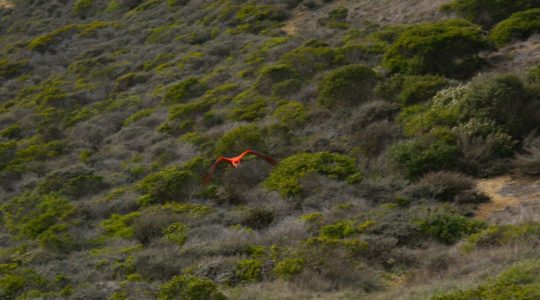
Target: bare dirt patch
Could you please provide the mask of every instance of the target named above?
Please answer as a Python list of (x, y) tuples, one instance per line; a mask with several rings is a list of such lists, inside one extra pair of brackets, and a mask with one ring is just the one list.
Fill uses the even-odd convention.
[(291, 17), (281, 29), (289, 35), (299, 34), (303, 31), (313, 30), (318, 27), (317, 22), (320, 18), (325, 17), (332, 10), (339, 7), (346, 7), (349, 11), (348, 21), (354, 27), (360, 26), (367, 21), (379, 23), (383, 25), (405, 23), (416, 23), (440, 20), (446, 17), (439, 10), (440, 6), (451, 0), (380, 0), (376, 1), (372, 0), (338, 0), (330, 3), (316, 9), (309, 9), (305, 6), (301, 5), (294, 9)]
[(486, 58), (493, 71), (504, 72), (521, 72), (536, 64), (540, 63), (540, 34), (536, 34), (524, 41), (516, 41), (502, 48), (495, 52), (487, 54)]
[(494, 178), (478, 180), (476, 187), (477, 190), (487, 195), (491, 201), (481, 204), (478, 208), (475, 217), (482, 219), (486, 219), (490, 217), (494, 214), (516, 206), (528, 204), (532, 202), (540, 201), (540, 179), (528, 178), (516, 178), (509, 176), (503, 176)]
[(8, 0), (0, 0), (0, 9), (11, 9), (15, 7), (15, 4), (12, 2)]

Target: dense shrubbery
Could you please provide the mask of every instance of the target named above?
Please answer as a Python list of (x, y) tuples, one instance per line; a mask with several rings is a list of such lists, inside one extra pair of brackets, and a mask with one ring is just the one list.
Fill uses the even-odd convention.
[(312, 45), (308, 44), (293, 50), (285, 54), (280, 58), (279, 62), (290, 66), (304, 78), (307, 79), (313, 76), (319, 71), (324, 70), (339, 64), (339, 59), (333, 49), (326, 45)]
[(469, 190), (473, 188), (473, 180), (470, 178), (461, 174), (447, 171), (441, 171), (439, 172), (429, 173), (422, 177), (419, 181), (412, 185), (411, 185), (404, 190), (404, 195), (415, 198), (420, 198), (435, 199), (441, 201), (452, 201), (461, 192)]
[(223, 300), (227, 299), (218, 289), (215, 283), (208, 279), (189, 275), (184, 275), (182, 276), (176, 276), (167, 282), (160, 286), (158, 293), (157, 299), (162, 300), (182, 299), (183, 300), (199, 299), (218, 300)]
[(524, 10), (540, 6), (540, 2), (537, 0), (501, 0), (497, 1), (485, 0), (455, 0), (449, 4), (444, 6), (443, 9), (456, 11), (468, 19), (477, 23), (481, 24), (486, 27), (488, 27), (501, 21), (518, 11)]
[(511, 244), (517, 244), (530, 242), (534, 242), (536, 238), (540, 233), (540, 222), (531, 222), (522, 224), (514, 225), (509, 224), (507, 225), (499, 225), (491, 226), (481, 231), (470, 236), (464, 241), (463, 248), (465, 251), (469, 251), (477, 249), (487, 248)]
[(427, 75), (420, 76), (410, 75), (404, 75), (398, 74), (391, 77), (385, 82), (379, 84), (375, 90), (377, 95), (389, 101), (394, 101), (399, 103), (404, 106), (416, 104), (425, 102), (431, 99), (441, 89), (448, 87), (449, 83), (445, 78), (439, 76)]
[(318, 101), (323, 105), (332, 108), (334, 108), (339, 105), (359, 104), (371, 99), (372, 91), (377, 81), (375, 73), (370, 69), (361, 65), (349, 65), (334, 70), (325, 76), (325, 77), (319, 85), (319, 90)]
[(38, 191), (44, 194), (54, 192), (62, 194), (75, 199), (88, 195), (98, 193), (102, 190), (107, 187), (107, 185), (101, 176), (95, 175), (93, 171), (81, 169), (82, 170), (74, 170), (70, 171), (53, 173), (45, 178), (38, 186)]
[(194, 77), (190, 77), (175, 84), (170, 87), (167, 91), (164, 98), (167, 103), (174, 103), (183, 102), (192, 98), (202, 95), (206, 89), (206, 85), (199, 80), (199, 79)]
[(540, 8), (516, 13), (507, 19), (497, 24), (492, 30), (489, 37), (499, 46), (502, 46), (514, 39), (526, 39), (532, 34), (540, 31)]
[(478, 232), (486, 225), (481, 221), (470, 219), (456, 214), (445, 212), (436, 212), (426, 216), (426, 217), (417, 220), (417, 224), (423, 233), (428, 235), (438, 240), (447, 244), (452, 244), (464, 236)]
[(266, 186), (279, 192), (283, 196), (293, 196), (302, 193), (301, 179), (310, 173), (319, 173), (333, 179), (344, 180), (351, 182), (355, 182), (360, 180), (361, 176), (359, 172), (356, 168), (355, 160), (346, 156), (325, 152), (318, 153), (302, 153), (291, 156), (281, 161), (277, 167), (272, 172), (265, 182)]
[(263, 138), (263, 133), (261, 129), (255, 125), (247, 125), (238, 127), (228, 132), (219, 139), (216, 144), (215, 150), (214, 152), (218, 155), (235, 155), (244, 151), (249, 148), (256, 149), (260, 151), (264, 151)]
[(171, 166), (149, 175), (142, 180), (138, 185), (138, 189), (144, 194), (140, 200), (140, 204), (161, 203), (169, 201), (185, 201), (188, 196), (189, 198), (189, 184), (193, 179), (193, 174), (189, 171), (176, 166)]
[(488, 280), (483, 284), (471, 289), (453, 292), (443, 295), (438, 295), (432, 298), (434, 300), (455, 300), (478, 299), (535, 299), (540, 297), (540, 287), (538, 283), (540, 280), (540, 261), (536, 260), (526, 260), (515, 264), (501, 273), (496, 277)]
[(481, 63), (481, 59), (477, 55), (480, 50), (486, 49), (488, 45), (479, 27), (463, 20), (450, 20), (437, 23), (416, 25), (405, 29), (384, 55), (383, 66), (393, 73), (414, 74), (437, 74), (452, 78), (466, 78), (472, 75), (477, 70)]

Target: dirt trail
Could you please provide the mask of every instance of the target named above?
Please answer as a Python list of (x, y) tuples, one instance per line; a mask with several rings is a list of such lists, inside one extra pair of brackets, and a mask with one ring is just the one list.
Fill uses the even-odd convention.
[(8, 0), (0, 0), (0, 9), (10, 9), (15, 7), (14, 3), (12, 1)]
[(476, 217), (482, 219), (486, 219), (497, 212), (502, 211), (508, 208), (535, 201), (540, 201), (540, 179), (526, 178), (516, 178), (509, 176), (503, 176), (494, 178), (478, 180), (476, 187), (477, 190), (484, 193), (490, 198), (490, 202), (487, 202), (480, 205), (476, 213)]

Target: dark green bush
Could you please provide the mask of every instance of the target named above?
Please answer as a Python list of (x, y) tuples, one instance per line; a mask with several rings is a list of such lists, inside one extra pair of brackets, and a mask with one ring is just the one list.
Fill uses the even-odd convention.
[(385, 53), (382, 65), (392, 73), (415, 74), (436, 74), (451, 78), (466, 78), (472, 75), (477, 70), (481, 63), (478, 52), (488, 47), (488, 43), (482, 34), (480, 27), (466, 21), (453, 19), (436, 23), (414, 25), (405, 29)]
[(525, 88), (519, 77), (511, 74), (496, 74), (498, 75), (483, 76), (473, 81), (468, 92), (466, 94), (461, 109), (462, 119), (474, 118), (493, 120), (495, 124), (499, 125), (513, 137), (522, 137), (537, 126), (539, 120), (533, 117), (535, 112), (538, 112), (538, 105), (535, 101), (531, 101), (531, 96)]
[(169, 201), (184, 201), (187, 196), (188, 198), (190, 191), (190, 184), (193, 178), (193, 173), (177, 166), (171, 166), (146, 176), (142, 181), (138, 183), (137, 187), (140, 192), (144, 194), (140, 201), (144, 204), (157, 203), (163, 203)]
[(217, 142), (214, 152), (218, 155), (237, 155), (250, 148), (260, 151), (264, 151), (264, 146), (263, 131), (255, 125), (245, 125), (231, 130), (222, 136)]
[(488, 280), (484, 283), (474, 288), (466, 290), (453, 292), (443, 295), (436, 295), (431, 300), (458, 300), (481, 299), (536, 299), (540, 298), (540, 285), (537, 283), (540, 282), (540, 260), (527, 260), (516, 263), (501, 273), (496, 277)]
[(207, 89), (206, 84), (202, 83), (199, 79), (194, 77), (191, 77), (169, 87), (165, 94), (165, 98), (164, 99), (166, 103), (174, 103), (183, 102), (192, 98), (202, 95)]
[(28, 67), (27, 63), (20, 61), (12, 61), (6, 58), (2, 59), (0, 59), (0, 79), (9, 79), (21, 74), (25, 71)]
[(516, 13), (511, 16), (507, 19), (497, 24), (490, 33), (490, 37), (498, 47), (503, 46), (514, 39), (525, 39), (534, 33), (540, 32), (540, 8)]
[(310, 46), (304, 45), (285, 54), (279, 59), (279, 63), (289, 65), (300, 74), (301, 78), (309, 79), (315, 75), (319, 71), (327, 69), (339, 64), (339, 59), (333, 49), (327, 46), (319, 45)]
[(453, 244), (461, 238), (479, 231), (485, 227), (485, 223), (477, 220), (471, 219), (451, 213), (445, 212), (435, 212), (421, 219), (417, 220), (417, 224), (423, 233), (444, 243), (449, 244)]
[(73, 4), (73, 8), (72, 9), (74, 13), (82, 17), (84, 17), (88, 15), (88, 11), (91, 9), (94, 4), (94, 0), (78, 0)]
[(265, 184), (268, 188), (276, 190), (284, 197), (297, 195), (302, 192), (301, 179), (310, 173), (318, 173), (329, 177), (333, 179), (342, 180), (346, 179), (351, 182), (356, 182), (362, 178), (356, 167), (355, 160), (349, 157), (343, 155), (326, 152), (320, 152), (318, 153), (302, 153), (291, 156), (281, 161), (266, 180)]
[(271, 28), (275, 28), (280, 22), (286, 19), (287, 15), (286, 11), (279, 9), (277, 6), (271, 5), (246, 4), (241, 6), (235, 15), (231, 23), (236, 26), (234, 32), (247, 32), (256, 34), (264, 30), (267, 30)]
[(386, 82), (378, 84), (375, 91), (377, 95), (389, 101), (394, 101), (399, 102), (402, 106), (406, 106), (425, 102), (433, 97), (440, 90), (448, 87), (449, 83), (444, 77), (431, 75), (408, 75), (396, 74), (388, 79)]
[(456, 11), (461, 15), (471, 21), (480, 24), (485, 27), (488, 27), (497, 23), (507, 18), (514, 13), (519, 11), (537, 7), (540, 7), (540, 1), (536, 0), (499, 0), (495, 1), (491, 0), (455, 0), (443, 7), (444, 10)]
[(172, 277), (172, 279), (160, 286), (157, 297), (158, 300), (171, 300), (175, 299), (180, 300), (197, 300), (201, 299), (214, 300), (224, 300), (228, 298), (220, 292), (216, 284), (207, 278), (186, 275)]
[(306, 122), (307, 119), (305, 109), (303, 104), (299, 102), (295, 101), (289, 101), (282, 105), (281, 105), (275, 110), (274, 115), (280, 122), (280, 123), (292, 128), (302, 125)]
[(274, 64), (272, 65), (268, 65), (261, 69), (258, 76), (257, 80), (254, 85), (255, 89), (257, 89), (260, 93), (268, 95), (272, 94), (275, 86), (286, 82), (290, 82), (290, 80), (299, 80), (299, 73), (288, 65), (282, 64)]
[(319, 85), (318, 92), (318, 100), (322, 105), (333, 108), (338, 104), (358, 104), (370, 100), (373, 93), (372, 91), (377, 81), (376, 74), (370, 69), (362, 65), (350, 65), (348, 66), (341, 67), (327, 74)]
[(49, 175), (39, 183), (37, 188), (40, 193), (45, 194), (53, 192), (65, 195), (71, 198), (76, 199), (88, 195), (98, 193), (108, 186), (100, 175), (95, 175), (92, 170), (79, 169), (81, 170), (74, 170), (62, 172), (56, 172)]
[(252, 228), (258, 230), (264, 229), (271, 225), (275, 217), (273, 212), (268, 210), (255, 208), (257, 209), (252, 209), (248, 211), (241, 221), (241, 225)]
[(430, 171), (437, 171), (445, 169), (454, 169), (459, 157), (459, 149), (453, 140), (430, 135), (426, 135), (407, 141), (396, 144), (391, 148), (391, 159), (404, 171), (407, 178), (412, 180), (416, 179)]

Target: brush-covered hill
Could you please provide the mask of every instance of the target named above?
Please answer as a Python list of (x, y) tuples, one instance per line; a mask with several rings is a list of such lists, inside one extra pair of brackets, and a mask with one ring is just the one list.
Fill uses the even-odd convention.
[[(437, 1), (413, 0), (350, 1), (312, 0), (164, 0), (1, 0), (0, 5), (0, 299), (536, 299), (540, 298), (540, 209), (536, 179), (540, 172), (540, 2), (536, 0), (459, 0)], [(244, 160), (240, 169), (218, 167), (210, 185), (201, 184), (216, 157), (237, 155), (249, 147), (279, 160), (275, 167), (255, 158)], [(507, 209), (504, 199), (514, 199)]]

